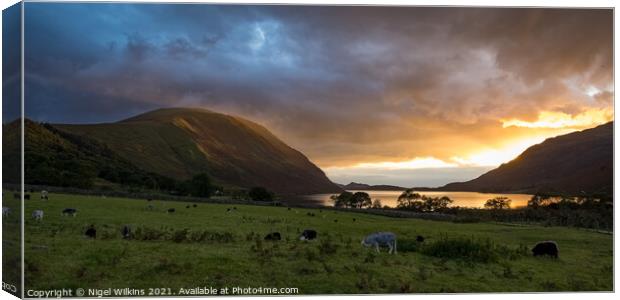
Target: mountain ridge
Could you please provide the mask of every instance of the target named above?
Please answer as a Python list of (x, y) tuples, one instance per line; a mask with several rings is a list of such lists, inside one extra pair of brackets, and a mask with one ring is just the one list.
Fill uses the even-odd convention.
[(91, 124), (52, 124), (58, 129), (78, 135), (84, 135), (104, 143), (121, 156), (132, 161), (145, 170), (175, 178), (187, 178), (201, 172), (207, 172), (219, 183), (248, 188), (254, 186), (262, 186), (282, 194), (300, 194), (337, 192), (342, 190), (327, 178), (324, 172), (315, 165), (303, 154), (287, 145), (262, 125), (240, 117), (227, 115), (200, 108), (165, 108), (151, 111), (113, 123)]
[(390, 185), (371, 185), (362, 183), (354, 182), (350, 182), (350, 183), (345, 185), (341, 184), (338, 184), (340, 187), (346, 190), (377, 190), (388, 191), (401, 190), (405, 190), (408, 188), (398, 186)]
[(613, 121), (592, 128), (550, 138), (525, 150), (516, 158), (470, 181), (450, 183), (435, 190), (446, 191), (506, 192), (517, 193), (545, 193), (574, 195), (585, 194), (613, 194)]

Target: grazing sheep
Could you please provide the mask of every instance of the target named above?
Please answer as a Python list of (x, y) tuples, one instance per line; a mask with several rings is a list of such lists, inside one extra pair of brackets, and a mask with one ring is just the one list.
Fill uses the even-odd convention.
[(231, 212), (231, 208), (227, 208), (227, 212)]
[(315, 214), (310, 212), (307, 212), (307, 215), (313, 217), (315, 216)]
[(292, 209), (289, 207), (287, 207), (287, 210), (290, 211)]
[(309, 229), (307, 229), (303, 231), (300, 237), (300, 240), (312, 240), (316, 238), (317, 237), (317, 233), (315, 230)]
[(416, 237), (416, 241), (422, 243), (420, 242), (424, 242), (425, 238), (423, 236), (419, 235)]
[(166, 211), (169, 213), (174, 213), (176, 211), (175, 208), (170, 208)]
[(48, 200), (48, 192), (46, 190), (42, 190), (41, 193), (41, 197), (40, 195), (41, 200)]
[(10, 215), (11, 211), (12, 210), (8, 207), (2, 207), (2, 215), (8, 217)]
[(397, 247), (396, 234), (389, 232), (378, 232), (369, 235), (362, 240), (361, 244), (366, 247), (374, 246), (377, 252), (380, 252), (379, 245), (387, 245), (389, 248), (389, 253), (397, 253)]
[(551, 256), (555, 258), (558, 258), (558, 254), (559, 250), (557, 243), (554, 241), (540, 241), (542, 242), (538, 242), (532, 250), (533, 256), (540, 256), (547, 255)]
[(77, 214), (77, 209), (71, 208), (65, 208), (62, 212), (62, 214), (63, 216), (68, 215), (75, 217)]
[(149, 202), (153, 201), (152, 198), (147, 198), (147, 202)]
[(36, 210), (32, 212), (32, 216), (35, 220), (40, 221), (43, 219), (44, 214), (43, 210)]
[(351, 219), (354, 221), (352, 222), (356, 222), (356, 218)]
[(279, 232), (272, 232), (265, 236), (264, 240), (274, 241), (278, 241), (281, 240), (281, 236)]
[(339, 221), (336, 219), (334, 219), (334, 222), (337, 223)]
[(197, 208), (197, 204), (193, 204), (193, 207), (196, 208)]
[(130, 239), (131, 237), (131, 229), (129, 225), (124, 225), (121, 231), (123, 239)]
[(24, 200), (30, 200), (31, 199), (31, 195), (29, 194), (25, 194), (24, 196)]
[(96, 228), (95, 230), (94, 225), (90, 225), (90, 227), (86, 230), (85, 235), (90, 238), (96, 239)]
[(189, 209), (190, 207), (190, 205), (188, 205), (187, 204), (186, 209)]

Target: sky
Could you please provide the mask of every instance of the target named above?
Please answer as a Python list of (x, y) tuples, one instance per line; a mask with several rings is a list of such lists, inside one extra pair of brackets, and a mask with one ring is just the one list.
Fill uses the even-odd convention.
[(264, 125), (289, 145), (303, 152), (335, 182), (346, 183), (351, 181), (408, 186), (438, 186), (455, 181), (469, 180), (514, 158), (526, 148), (549, 137), (591, 127), (613, 120), (612, 10), (488, 8), (266, 6), (25, 3), (26, 116), (35, 120), (58, 123), (89, 123), (117, 121), (152, 109), (167, 107), (200, 107), (244, 117)]

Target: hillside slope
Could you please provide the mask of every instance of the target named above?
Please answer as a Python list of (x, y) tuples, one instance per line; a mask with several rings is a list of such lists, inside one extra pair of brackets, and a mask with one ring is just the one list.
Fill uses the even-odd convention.
[(217, 113), (204, 109), (172, 108), (152, 111), (129, 119), (114, 123), (87, 125), (53, 125), (58, 129), (75, 134), (87, 136), (108, 145), (113, 151), (143, 169), (174, 178), (185, 179), (202, 172), (207, 172), (220, 184), (243, 187), (263, 186), (282, 194), (302, 194), (336, 192), (341, 189), (330, 181), (320, 169), (311, 162), (301, 153), (285, 144), (262, 126), (241, 118)]
[[(174, 189), (174, 180), (139, 168), (110, 150), (106, 145), (85, 137), (79, 137), (65, 132), (59, 131), (49, 124), (40, 124), (27, 119), (24, 120), (25, 130), (24, 156), (25, 180), (27, 184), (58, 186), (90, 189), (97, 183), (116, 184), (131, 186), (158, 187), (168, 189)], [(7, 148), (3, 155), (8, 169), (20, 169), (19, 159), (10, 159), (19, 156), (19, 148)], [(20, 144), (19, 135), (5, 135), (5, 140), (10, 144)], [(3, 126), (5, 133), (19, 127), (19, 120)]]
[(613, 194), (613, 121), (601, 126), (548, 139), (542, 143), (530, 147), (515, 159), (470, 181), (450, 184), (438, 189), (452, 191), (509, 192), (534, 193), (538, 192), (559, 193), (577, 195), (583, 193)]

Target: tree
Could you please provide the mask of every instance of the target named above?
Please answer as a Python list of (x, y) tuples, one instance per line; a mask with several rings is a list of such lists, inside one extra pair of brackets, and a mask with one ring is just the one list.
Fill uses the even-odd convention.
[(424, 196), (422, 197), (426, 205), (425, 206), (425, 211), (437, 211), (445, 209), (454, 201), (450, 199), (450, 198), (446, 196), (438, 197), (432, 198), (434, 197), (426, 197)]
[(397, 207), (400, 208), (412, 208), (416, 206), (420, 206), (418, 205), (422, 203), (419, 203), (416, 204), (416, 202), (420, 202), (421, 198), (422, 198), (420, 194), (416, 193), (415, 193), (413, 189), (407, 189), (399, 196), (397, 201), (398, 203)]
[(267, 190), (266, 188), (262, 187), (253, 187), (248, 193), (248, 195), (252, 201), (273, 201), (274, 197), (273, 193)]
[(440, 197), (431, 197), (415, 193), (412, 189), (408, 189), (401, 194), (398, 199), (398, 203), (397, 208), (401, 209), (410, 210), (421, 212), (432, 212), (442, 210), (446, 208), (453, 202), (450, 198), (446, 196)]
[(206, 173), (201, 173), (192, 177), (187, 184), (188, 190), (192, 196), (201, 197), (205, 197), (207, 198), (211, 196), (214, 190), (214, 188), (209, 177)]
[(505, 209), (509, 209), (510, 207), (511, 201), (509, 198), (505, 197), (497, 197), (492, 199), (488, 199), (484, 205), (485, 208), (490, 209), (498, 210)]
[(372, 200), (367, 192), (356, 192), (352, 197), (350, 203), (350, 207), (360, 208), (369, 207), (372, 205)]
[(380, 199), (375, 199), (372, 204), (371, 208), (376, 209), (381, 209), (383, 207)]
[(538, 193), (534, 195), (533, 195), (531, 199), (528, 202), (527, 206), (531, 208), (536, 208), (544, 206), (547, 206), (553, 203), (555, 197), (552, 196), (547, 194)]
[(330, 197), (333, 202), (335, 207), (349, 207), (351, 203), (351, 200), (353, 196), (353, 193), (347, 191), (343, 191), (340, 195), (333, 195)]

